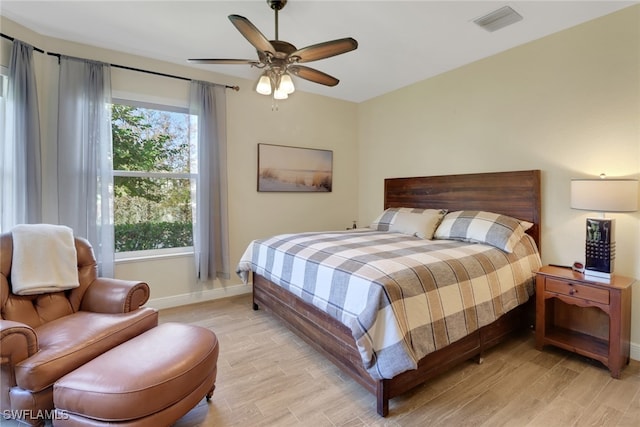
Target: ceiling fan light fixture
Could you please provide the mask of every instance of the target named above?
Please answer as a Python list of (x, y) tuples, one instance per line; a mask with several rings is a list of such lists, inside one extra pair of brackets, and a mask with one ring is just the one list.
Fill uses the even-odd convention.
[(280, 79), (280, 83), (278, 87), (278, 89), (286, 93), (287, 95), (292, 93), (295, 91), (295, 87), (293, 81), (291, 77), (288, 73), (284, 73), (281, 77)]
[(271, 80), (268, 74), (268, 72), (266, 72), (261, 75), (256, 87), (256, 92), (263, 95), (271, 95), (272, 91)]
[(288, 98), (288, 93), (279, 88), (278, 88), (274, 91), (273, 97), (277, 100), (283, 100)]

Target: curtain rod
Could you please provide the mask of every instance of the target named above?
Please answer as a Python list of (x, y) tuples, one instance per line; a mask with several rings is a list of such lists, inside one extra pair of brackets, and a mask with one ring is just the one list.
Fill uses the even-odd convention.
[[(110, 63), (109, 65), (112, 67), (139, 72), (166, 77), (182, 80), (189, 81), (194, 80), (186, 77), (147, 70), (126, 66), (115, 64)], [(58, 53), (46, 52), (43, 50), (36, 47), (33, 47), (34, 50), (41, 53), (56, 57), (60, 60), (61, 54)], [(0, 33), (1, 37), (14, 42), (14, 38), (3, 33)], [(239, 86), (223, 85), (228, 89), (232, 89), (235, 91), (239, 91)]]
[[(3, 33), (0, 33), (0, 36), (12, 42), (14, 41), (14, 38)], [(45, 54), (44, 50), (38, 48), (34, 46), (32, 46), (35, 51)]]

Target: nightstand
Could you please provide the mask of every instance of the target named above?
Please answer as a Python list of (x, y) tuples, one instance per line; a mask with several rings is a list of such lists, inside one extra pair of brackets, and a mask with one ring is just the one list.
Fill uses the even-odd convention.
[(541, 350), (546, 345), (552, 345), (600, 361), (609, 369), (613, 378), (619, 378), (621, 370), (629, 363), (630, 346), (631, 303), (632, 286), (636, 279), (615, 275), (610, 280), (590, 278), (569, 268), (544, 266), (536, 274), (536, 349)]

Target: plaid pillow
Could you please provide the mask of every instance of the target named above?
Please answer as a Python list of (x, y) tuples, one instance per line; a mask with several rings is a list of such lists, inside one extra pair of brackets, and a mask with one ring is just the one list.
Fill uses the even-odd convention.
[(404, 208), (388, 208), (371, 224), (371, 228), (380, 231), (388, 231), (411, 235), (425, 239), (432, 239), (435, 231), (438, 225), (447, 212), (446, 210), (432, 209)]
[(494, 246), (506, 252), (511, 253), (517, 243), (521, 240), (524, 235), (526, 230), (533, 225), (508, 216), (482, 211), (455, 211), (447, 214), (438, 227), (434, 234), (434, 239), (447, 239), (483, 243)]

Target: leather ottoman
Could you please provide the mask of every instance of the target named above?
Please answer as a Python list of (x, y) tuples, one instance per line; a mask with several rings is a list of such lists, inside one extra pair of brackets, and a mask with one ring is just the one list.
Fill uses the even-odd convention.
[(213, 332), (203, 327), (176, 323), (164, 323), (126, 342), (103, 354), (58, 380), (53, 386), (53, 396), (55, 411), (53, 418), (53, 426), (145, 426), (154, 427), (171, 425), (188, 412), (205, 396), (209, 400), (213, 394), (217, 372), (217, 362), (219, 350), (217, 338)]

